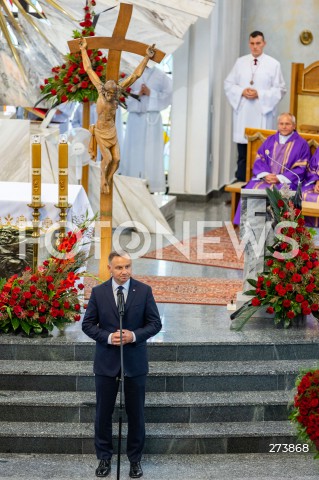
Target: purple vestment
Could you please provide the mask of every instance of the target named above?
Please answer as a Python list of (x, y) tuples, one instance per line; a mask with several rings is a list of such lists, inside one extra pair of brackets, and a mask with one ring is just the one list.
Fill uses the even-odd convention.
[[(316, 183), (319, 179), (319, 147), (315, 152), (310, 161), (308, 165), (307, 171), (305, 177), (302, 188), (302, 199), (306, 201), (318, 203), (319, 208), (319, 194), (314, 192), (314, 188)], [(317, 227), (319, 226), (319, 219), (314, 217), (305, 217), (306, 224), (310, 226)]]
[[(311, 156), (310, 150), (307, 142), (295, 131), (284, 145), (279, 143), (279, 132), (267, 138), (258, 150), (255, 162), (253, 168), (253, 177), (244, 188), (251, 189), (263, 189), (270, 188), (271, 184), (265, 182), (262, 178), (258, 180), (257, 176), (262, 173), (272, 173), (285, 176), (290, 182), (289, 188), (296, 191), (298, 183), (297, 174), (302, 182), (306, 173), (307, 166)], [(240, 224), (240, 206), (239, 204), (234, 220), (234, 224)], [(284, 183), (278, 183), (274, 186), (280, 190)], [(293, 171), (294, 173), (289, 172), (286, 168)], [(276, 162), (280, 162), (279, 166)]]

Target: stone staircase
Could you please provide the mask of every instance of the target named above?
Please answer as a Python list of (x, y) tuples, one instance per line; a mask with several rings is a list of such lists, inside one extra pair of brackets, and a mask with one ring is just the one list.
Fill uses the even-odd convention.
[[(230, 453), (265, 453), (270, 451), (270, 443), (295, 443), (294, 431), (287, 419), (288, 403), (292, 398), (291, 390), (300, 369), (316, 365), (318, 356), (318, 345), (313, 338), (305, 338), (301, 342), (224, 344), (218, 343), (196, 344), (158, 343), (154, 342), (149, 344), (150, 368), (147, 387), (146, 411), (147, 433), (145, 453), (151, 454)], [(94, 452), (93, 437), (93, 423), (95, 406), (94, 383), (92, 364), (95, 343), (68, 341), (64, 337), (27, 339), (22, 337), (1, 336), (0, 341), (0, 453), (49, 453), (90, 454)], [(115, 422), (119, 416), (116, 410), (114, 417)], [(117, 427), (115, 423), (114, 434), (116, 438)]]

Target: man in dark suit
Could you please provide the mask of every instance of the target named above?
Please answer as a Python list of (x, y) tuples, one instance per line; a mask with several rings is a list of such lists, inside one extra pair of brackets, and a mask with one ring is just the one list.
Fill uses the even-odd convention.
[(140, 464), (145, 438), (144, 408), (146, 376), (148, 372), (148, 364), (146, 340), (158, 333), (162, 326), (157, 307), (150, 287), (143, 283), (131, 278), (132, 268), (132, 260), (126, 252), (118, 253), (114, 251), (110, 253), (108, 268), (113, 278), (93, 288), (86, 312), (84, 317), (82, 329), (88, 336), (96, 341), (96, 346), (94, 366), (96, 393), (95, 445), (97, 457), (100, 461), (96, 471), (96, 477), (107, 477), (111, 470), (111, 458), (113, 453), (112, 440), (112, 418), (121, 372), (119, 316), (117, 307), (118, 289), (123, 291), (125, 303), (125, 309), (122, 332), (124, 377), (125, 406), (128, 420), (127, 455), (130, 462), (130, 470), (129, 474), (131, 478), (138, 478), (144, 475)]

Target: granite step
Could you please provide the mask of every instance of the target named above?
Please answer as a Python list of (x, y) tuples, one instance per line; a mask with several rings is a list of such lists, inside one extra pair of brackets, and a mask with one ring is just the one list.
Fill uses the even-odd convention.
[[(318, 480), (319, 474), (319, 466), (317, 461), (312, 458), (312, 454), (306, 453), (277, 453), (273, 455), (257, 453), (248, 454), (232, 454), (224, 455), (220, 454), (200, 455), (144, 455), (142, 464), (144, 473), (143, 479), (148, 480), (222, 480), (282, 480), (286, 479), (297, 480)], [(0, 480), (41, 480), (45, 479), (60, 480), (81, 480), (94, 478), (94, 472), (98, 463), (94, 455), (35, 454), (31, 455), (23, 454), (0, 454)], [(128, 478), (129, 464), (126, 455), (121, 456), (121, 478)], [(108, 480), (115, 480), (117, 476), (117, 455), (112, 458), (112, 470)]]
[[(234, 391), (267, 390), (285, 390), (293, 388), (296, 376), (301, 369), (316, 367), (317, 359), (307, 360), (285, 360), (242, 362), (235, 361), (231, 362), (150, 362), (150, 370), (147, 383), (147, 391), (175, 392)], [(63, 362), (47, 361), (17, 361), (1, 360), (0, 365), (0, 390), (61, 391), (94, 391), (94, 377), (92, 371), (92, 362), (74, 361)]]
[[(235, 359), (238, 361), (311, 359), (319, 356), (319, 347), (316, 338), (307, 337), (287, 340), (284, 336), (279, 337), (277, 342), (268, 338), (266, 333), (262, 343), (251, 342), (248, 337), (247, 342), (240, 341), (192, 344), (188, 343), (166, 343), (149, 342), (148, 349), (150, 361), (172, 361), (177, 362), (199, 361), (203, 362), (212, 361), (231, 361)], [(0, 360), (66, 361), (93, 361), (95, 344), (83, 335), (83, 341), (67, 341), (64, 337), (58, 338), (53, 337), (43, 338), (27, 338), (19, 336), (15, 337), (3, 335), (0, 338)]]
[[(146, 397), (145, 417), (147, 423), (185, 423), (259, 421), (279, 421), (287, 419), (289, 404), (292, 399), (292, 393), (285, 391), (253, 391), (249, 392), (172, 392), (168, 393), (156, 392), (149, 392)], [(56, 392), (0, 391), (0, 422), (66, 422), (93, 423), (95, 416), (95, 392)], [(118, 408), (115, 408), (114, 421), (118, 422)]]
[[(147, 428), (145, 450), (145, 454), (179, 454), (238, 453), (269, 453), (273, 444), (292, 444), (297, 443), (293, 426), (287, 421), (269, 422), (231, 422), (187, 424), (183, 423), (148, 423)], [(52, 453), (75, 454), (94, 454), (93, 427), (92, 423), (7, 422), (0, 422), (0, 453)], [(123, 424), (123, 438), (126, 439), (126, 425)], [(125, 440), (122, 444), (124, 454), (125, 448)], [(114, 439), (117, 434), (115, 425), (114, 432)], [(117, 447), (115, 439), (114, 444), (115, 452)]]

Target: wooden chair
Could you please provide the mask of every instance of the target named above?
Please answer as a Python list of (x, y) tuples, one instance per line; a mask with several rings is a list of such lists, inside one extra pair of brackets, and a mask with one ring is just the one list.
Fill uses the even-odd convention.
[[(248, 140), (247, 151), (246, 176), (246, 182), (238, 182), (225, 186), (224, 190), (231, 193), (231, 221), (233, 221), (240, 198), (241, 190), (252, 177), (252, 171), (254, 162), (259, 148), (266, 139), (268, 137), (276, 132), (275, 130), (268, 130), (249, 128), (245, 128), (245, 136)], [(319, 134), (305, 133), (299, 132), (302, 137), (308, 142), (312, 156), (319, 145)], [(319, 204), (312, 202), (303, 202), (303, 214), (310, 216), (319, 216)], [(316, 214), (317, 210), (318, 214)]]
[(312, 134), (319, 134), (319, 120), (318, 116), (319, 102), (319, 60), (306, 67), (306, 69), (302, 63), (292, 63), (291, 77), (290, 104), (290, 112), (296, 117), (297, 125), (297, 131)]

